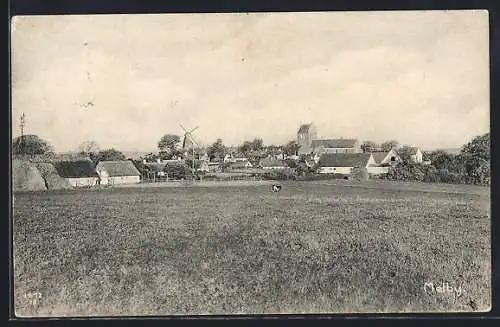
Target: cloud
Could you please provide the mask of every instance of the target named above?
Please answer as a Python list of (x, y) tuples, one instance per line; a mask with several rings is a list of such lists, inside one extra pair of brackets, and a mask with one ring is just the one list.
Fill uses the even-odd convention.
[[(324, 137), (356, 137), (378, 141), (394, 138), (425, 147), (451, 147), (460, 145), (475, 133), (488, 129), (489, 97), (488, 22), (483, 12), (388, 12), (384, 13), (318, 13), (174, 15), (147, 15), (28, 17), (15, 21), (12, 64), (14, 128), (18, 123), (17, 117), (22, 111), (27, 113), (29, 130), (47, 138), (60, 150), (73, 149), (86, 139), (94, 139), (103, 146), (153, 149), (163, 133), (181, 133), (179, 122), (187, 127), (201, 125), (196, 135), (210, 144), (218, 137), (235, 144), (260, 135), (266, 143), (280, 143), (293, 139), (299, 123), (314, 121)], [(82, 106), (90, 101), (94, 107)]]

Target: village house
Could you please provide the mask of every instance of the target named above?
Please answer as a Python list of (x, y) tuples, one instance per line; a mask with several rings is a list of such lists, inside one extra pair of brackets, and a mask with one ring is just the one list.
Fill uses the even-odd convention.
[(207, 162), (208, 168), (210, 173), (211, 172), (215, 172), (219, 170), (220, 170), (220, 162), (216, 161), (211, 161), (213, 162)]
[(223, 159), (224, 164), (225, 163), (228, 163), (235, 162), (234, 158), (233, 157), (230, 153), (226, 153)]
[(245, 157), (241, 156), (237, 156), (233, 158), (234, 162), (247, 162), (249, 159)]
[(279, 160), (266, 159), (262, 159), (259, 164), (262, 168), (262, 169), (271, 170), (279, 170), (287, 168), (287, 166), (283, 161)]
[(54, 162), (53, 164), (58, 174), (68, 182), (74, 187), (91, 187), (97, 185), (100, 181), (99, 176), (94, 167), (93, 163), (89, 160), (78, 160), (74, 161), (62, 161)]
[(349, 175), (354, 168), (367, 168), (376, 165), (375, 159), (371, 153), (325, 153), (320, 157), (319, 164), (318, 173), (323, 174), (338, 174)]
[(423, 152), (417, 147), (411, 147), (409, 148), (410, 152), (410, 157), (413, 162), (418, 163), (422, 163), (423, 161)]
[(96, 165), (96, 170), (101, 180), (101, 184), (106, 185), (131, 184), (135, 184), (140, 183), (141, 178), (141, 174), (135, 166), (132, 161), (128, 160), (124, 160), (122, 161), (101, 161)]

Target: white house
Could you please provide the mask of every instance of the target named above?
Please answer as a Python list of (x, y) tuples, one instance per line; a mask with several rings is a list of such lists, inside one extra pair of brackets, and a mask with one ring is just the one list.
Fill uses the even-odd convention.
[(140, 183), (140, 179), (141, 175), (135, 166), (132, 161), (102, 161), (97, 164), (96, 170), (99, 175), (101, 180), (101, 184), (106, 185), (129, 184), (133, 184)]
[(418, 163), (422, 163), (423, 161), (423, 152), (417, 147), (411, 147), (409, 148), (410, 152), (410, 157), (413, 162)]
[(352, 170), (357, 167), (360, 168), (366, 168), (371, 167), (376, 165), (375, 159), (371, 153), (326, 153), (320, 156), (318, 173), (323, 174), (341, 174), (346, 175), (351, 174)]
[(235, 161), (232, 155), (228, 153), (228, 154), (225, 155), (223, 159), (223, 162), (226, 163), (235, 162)]

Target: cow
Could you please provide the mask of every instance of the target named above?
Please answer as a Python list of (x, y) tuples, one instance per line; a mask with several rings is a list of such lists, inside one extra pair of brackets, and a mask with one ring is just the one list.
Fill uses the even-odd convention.
[(279, 192), (281, 190), (282, 186), (277, 184), (273, 184), (272, 187), (272, 192)]

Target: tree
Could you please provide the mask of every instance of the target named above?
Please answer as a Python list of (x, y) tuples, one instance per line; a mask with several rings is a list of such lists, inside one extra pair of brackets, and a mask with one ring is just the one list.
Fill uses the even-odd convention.
[(85, 141), (77, 148), (78, 152), (83, 154), (90, 155), (88, 156), (94, 155), (100, 151), (100, 148), (96, 141)]
[(462, 154), (468, 154), (480, 159), (488, 161), (490, 160), (490, 133), (485, 134), (480, 136), (476, 136), (473, 140), (463, 146), (460, 152)]
[(465, 163), (465, 171), (468, 178), (475, 183), (488, 184), (490, 179), (490, 136), (488, 132), (485, 135), (477, 136), (467, 144), (463, 146), (460, 152), (460, 157)]
[(397, 148), (399, 144), (399, 142), (395, 140), (388, 140), (390, 141), (383, 142), (380, 147), (381, 149), (381, 151), (387, 152), (394, 148)]
[(158, 149), (162, 152), (166, 152), (170, 154), (174, 152), (177, 148), (177, 147), (180, 142), (180, 138), (178, 135), (170, 134), (165, 134), (160, 140), (158, 143)]
[(287, 167), (295, 169), (296, 167), (297, 169), (297, 162), (295, 160), (289, 159), (285, 159), (285, 163)]
[(432, 151), (426, 154), (434, 167), (438, 170), (445, 169), (449, 170), (453, 170), (455, 164), (454, 155), (448, 153), (442, 150), (435, 150), (437, 151)]
[(365, 181), (369, 179), (369, 175), (366, 167), (355, 167), (352, 172), (352, 176), (358, 180), (363, 181)]
[(260, 151), (264, 149), (264, 147), (263, 140), (260, 138), (256, 138), (250, 142), (252, 152), (253, 151)]
[(284, 147), (284, 152), (288, 155), (297, 155), (298, 151), (300, 148), (300, 146), (296, 141), (292, 140), (293, 141), (289, 141)]
[(405, 165), (412, 164), (413, 162), (411, 155), (412, 151), (412, 149), (410, 146), (406, 145), (405, 145), (396, 150), (398, 151), (397, 152), (402, 161), (402, 164)]
[(247, 155), (252, 151), (252, 143), (249, 141), (244, 141), (244, 143), (240, 146), (238, 150), (243, 154), (246, 156)]
[(53, 152), (53, 147), (46, 141), (42, 139), (36, 135), (25, 135), (14, 138), (13, 142), (12, 147), (13, 154), (22, 155), (34, 155), (49, 154)]
[(218, 138), (214, 143), (207, 148), (207, 154), (209, 157), (211, 161), (215, 158), (217, 158), (222, 159), (228, 151), (226, 146), (225, 146), (220, 138)]
[(185, 164), (175, 164), (171, 165), (166, 165), (164, 169), (164, 171), (167, 175), (169, 178), (178, 180), (180, 179), (184, 179), (192, 175), (192, 172), (190, 167), (189, 167)]
[(282, 153), (282, 150), (280, 146), (273, 145), (269, 145), (267, 146), (266, 147), (266, 151), (268, 155), (274, 155), (272, 156), (278, 155)]
[(364, 141), (360, 146), (363, 152), (366, 153), (373, 152), (377, 150), (379, 146), (374, 142), (372, 141)]
[(113, 148), (109, 149), (108, 149), (100, 151), (94, 156), (93, 155), (92, 161), (97, 164), (98, 162), (103, 161), (117, 161), (126, 160), (126, 156), (121, 152)]

